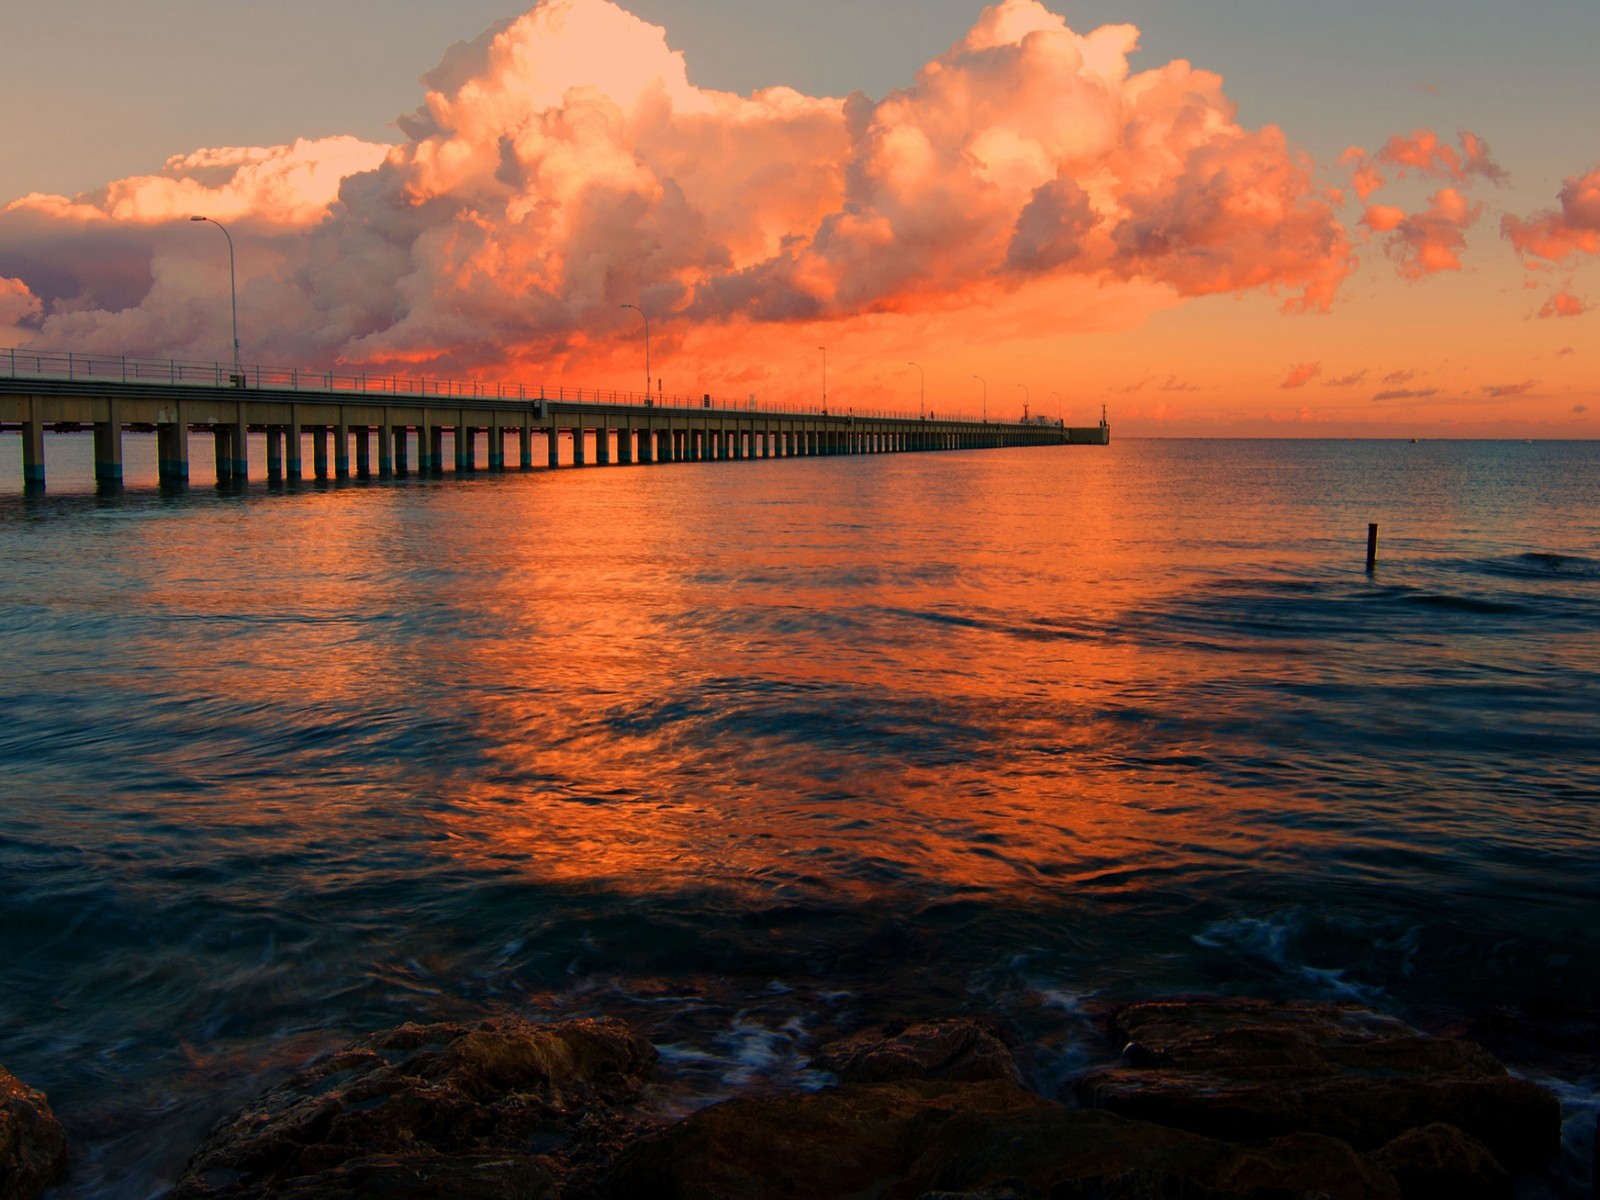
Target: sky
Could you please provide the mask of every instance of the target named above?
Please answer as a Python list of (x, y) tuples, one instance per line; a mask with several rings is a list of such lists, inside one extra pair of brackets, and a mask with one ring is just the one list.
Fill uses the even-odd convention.
[(646, 379), (638, 305), (649, 315), (653, 387), (730, 398), (850, 408), (1095, 421), (1104, 405), (1118, 435), (1600, 437), (1600, 78), (1590, 65), (1600, 26), (1596, 0), (1533, 0), (1519, 8), (1477, 0), (1130, 0), (777, 4), (771, 0), (546, 0), (529, 8), (493, 0), (283, 0), (271, 6), (198, 0), (8, 0), (0, 22), (0, 346), (215, 361), (229, 359), (227, 244), (198, 214), (223, 223), (235, 248), (241, 352), (246, 363), (636, 390)]

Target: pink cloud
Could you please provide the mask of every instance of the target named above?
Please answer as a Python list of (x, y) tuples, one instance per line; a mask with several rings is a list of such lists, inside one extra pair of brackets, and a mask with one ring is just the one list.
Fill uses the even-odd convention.
[(1480, 391), (1491, 398), (1505, 398), (1523, 395), (1530, 391), (1535, 385), (1532, 379), (1514, 384), (1492, 385), (1481, 386)]
[(886, 321), (989, 322), (1016, 335), (1057, 330), (1068, 312), (1086, 328), (1112, 320), (1125, 326), (1184, 298), (1262, 289), (1283, 296), (1286, 311), (1326, 309), (1352, 266), (1349, 241), (1309, 162), (1275, 127), (1242, 128), (1219, 77), (1180, 61), (1134, 73), (1137, 30), (1122, 24), (1080, 35), (1034, 0), (1006, 0), (983, 12), (970, 34), (884, 99), (810, 97), (780, 86), (741, 96), (696, 88), (664, 32), (604, 0), (549, 0), (450, 53), (424, 80), (423, 104), (398, 122), (404, 141), (388, 148), (345, 138), (192, 154), (83, 198), (28, 197), (0, 211), (0, 275), (16, 276), (42, 305), (40, 341), (119, 353), (206, 357), (216, 348), (217, 253), (181, 219), (195, 211), (229, 222), (239, 254), (241, 326), (250, 329), (248, 358), (282, 363), (419, 364), (450, 370), (606, 371), (633, 323), (622, 302), (646, 306), (661, 357), (693, 355), (707, 385), (771, 358), (772, 325), (822, 321), (875, 337)]
[(1406, 219), (1406, 214), (1402, 208), (1384, 205), (1368, 205), (1365, 209), (1359, 223), (1366, 226), (1376, 233), (1390, 232), (1402, 225)]
[(1360, 200), (1364, 202), (1376, 191), (1387, 183), (1386, 177), (1365, 151), (1359, 147), (1351, 146), (1342, 154), (1340, 161), (1351, 173), (1352, 184)]
[(1539, 318), (1564, 317), (1572, 317), (1581, 315), (1589, 309), (1580, 298), (1563, 289), (1552, 295), (1541, 308), (1538, 313)]
[(1322, 369), (1320, 363), (1304, 363), (1293, 365), (1284, 381), (1279, 385), (1280, 389), (1291, 389), (1303, 387), (1310, 380), (1320, 375)]
[(1408, 135), (1392, 135), (1376, 155), (1378, 161), (1396, 169), (1400, 178), (1413, 171), (1431, 178), (1449, 179), (1459, 184), (1465, 183), (1474, 175), (1496, 183), (1504, 183), (1507, 179), (1506, 172), (1491, 160), (1487, 141), (1468, 131), (1459, 131), (1458, 137), (1461, 147), (1459, 151), (1430, 130), (1420, 127)]
[(27, 320), (38, 317), (42, 309), (41, 302), (21, 279), (0, 277), (0, 333)]
[(1558, 262), (1584, 254), (1600, 254), (1600, 165), (1583, 175), (1566, 178), (1558, 195), (1560, 210), (1547, 210), (1524, 219), (1509, 214), (1502, 218), (1501, 232), (1524, 259), (1537, 258)]
[(1442, 271), (1461, 269), (1460, 256), (1466, 245), (1465, 231), (1477, 221), (1482, 211), (1482, 204), (1469, 204), (1458, 190), (1444, 187), (1429, 198), (1430, 207), (1422, 212), (1407, 216), (1396, 225), (1385, 243), (1385, 251), (1396, 263), (1398, 273), (1404, 278), (1414, 281)]

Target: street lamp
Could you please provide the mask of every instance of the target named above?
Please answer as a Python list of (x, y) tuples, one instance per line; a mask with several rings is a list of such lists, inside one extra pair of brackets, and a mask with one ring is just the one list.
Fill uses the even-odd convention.
[(822, 415), (827, 415), (827, 386), (826, 363), (826, 347), (823, 346), (818, 348), (822, 353)]
[(987, 423), (987, 389), (986, 380), (980, 375), (975, 374), (971, 377), (980, 381), (983, 386), (983, 422)]
[(232, 305), (232, 324), (234, 361), (233, 386), (242, 386), (244, 378), (240, 361), (240, 348), (238, 332), (234, 247), (228, 230), (220, 223), (209, 217), (197, 215), (190, 218), (194, 222), (208, 222), (214, 224), (223, 232), (228, 244), (230, 269), (230, 294)]
[(916, 367), (919, 371), (920, 380), (919, 401), (919, 419), (924, 419), (925, 405), (925, 372), (919, 363), (913, 362), (907, 364)]
[(1028, 385), (1020, 384), (1015, 385), (1025, 391), (1024, 423), (1028, 418), (1029, 408), (1031, 404), (1031, 393), (1027, 386)]
[(624, 309), (632, 309), (639, 312), (644, 321), (645, 339), (646, 378), (645, 398), (648, 406), (650, 400), (650, 390), (651, 374), (649, 340), (649, 329), (648, 316), (639, 304), (623, 303), (620, 307)]

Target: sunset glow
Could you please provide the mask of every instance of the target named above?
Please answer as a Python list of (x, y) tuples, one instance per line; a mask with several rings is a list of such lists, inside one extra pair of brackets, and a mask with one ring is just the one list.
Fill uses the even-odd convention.
[(667, 391), (809, 404), (821, 390), (814, 347), (830, 345), (830, 392), (846, 407), (915, 408), (917, 358), (935, 411), (977, 413), (973, 375), (1005, 368), (1006, 418), (1018, 384), (1040, 399), (1059, 391), (1066, 420), (1094, 418), (1105, 403), (1125, 434), (1415, 434), (1593, 436), (1592, 290), (1600, 244), (1600, 171), (1576, 145), (1559, 190), (1530, 205), (1508, 206), (1516, 180), (1479, 130), (1356, 129), (1341, 156), (1319, 163), (1279, 125), (1242, 120), (1223, 76), (1181, 59), (1150, 63), (1129, 23), (1079, 31), (1034, 0), (1007, 0), (984, 11), (966, 35), (887, 95), (809, 96), (782, 85), (740, 94), (698, 87), (671, 33), (603, 0), (550, 0), (444, 55), (391, 146), (347, 136), (303, 137), (286, 146), (198, 149), (85, 194), (0, 196), (0, 345), (209, 360), (225, 355), (214, 248), (179, 223), (194, 212), (229, 222), (239, 246), (239, 317), (247, 362), (443, 374), (594, 387), (632, 386), (642, 359), (630, 302), (651, 314), (656, 372)]

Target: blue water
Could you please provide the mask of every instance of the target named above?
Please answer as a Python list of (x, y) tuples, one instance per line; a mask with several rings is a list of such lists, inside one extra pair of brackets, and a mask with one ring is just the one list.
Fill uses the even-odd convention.
[[(1184, 989), (1361, 1001), (1435, 1029), (1493, 1004), (1592, 1003), (1600, 991), (1600, 444), (1122, 441), (1111, 446), (549, 471), (219, 492), (200, 479), (181, 497), (154, 490), (153, 449), (130, 437), (128, 491), (94, 496), (86, 435), (48, 438), (50, 492), (22, 496), (17, 438), (0, 436), (0, 870), (0, 1063), (48, 1092), (76, 1147), (69, 1197), (159, 1195), (214, 1118), (317, 1053), (398, 1020), (611, 1012), (636, 1023), (663, 1050), (664, 1106), (683, 1111), (746, 1085), (813, 1083), (804, 1062), (817, 1043), (870, 1018), (983, 1011), (1010, 1025), (1031, 1082), (1047, 1091), (1102, 1053), (1093, 1017), (1114, 1001)], [(1541, 1065), (1568, 1105), (1574, 1190), (1600, 1081)], [(1382, 527), (1377, 570), (1364, 571), (1367, 522)]]

